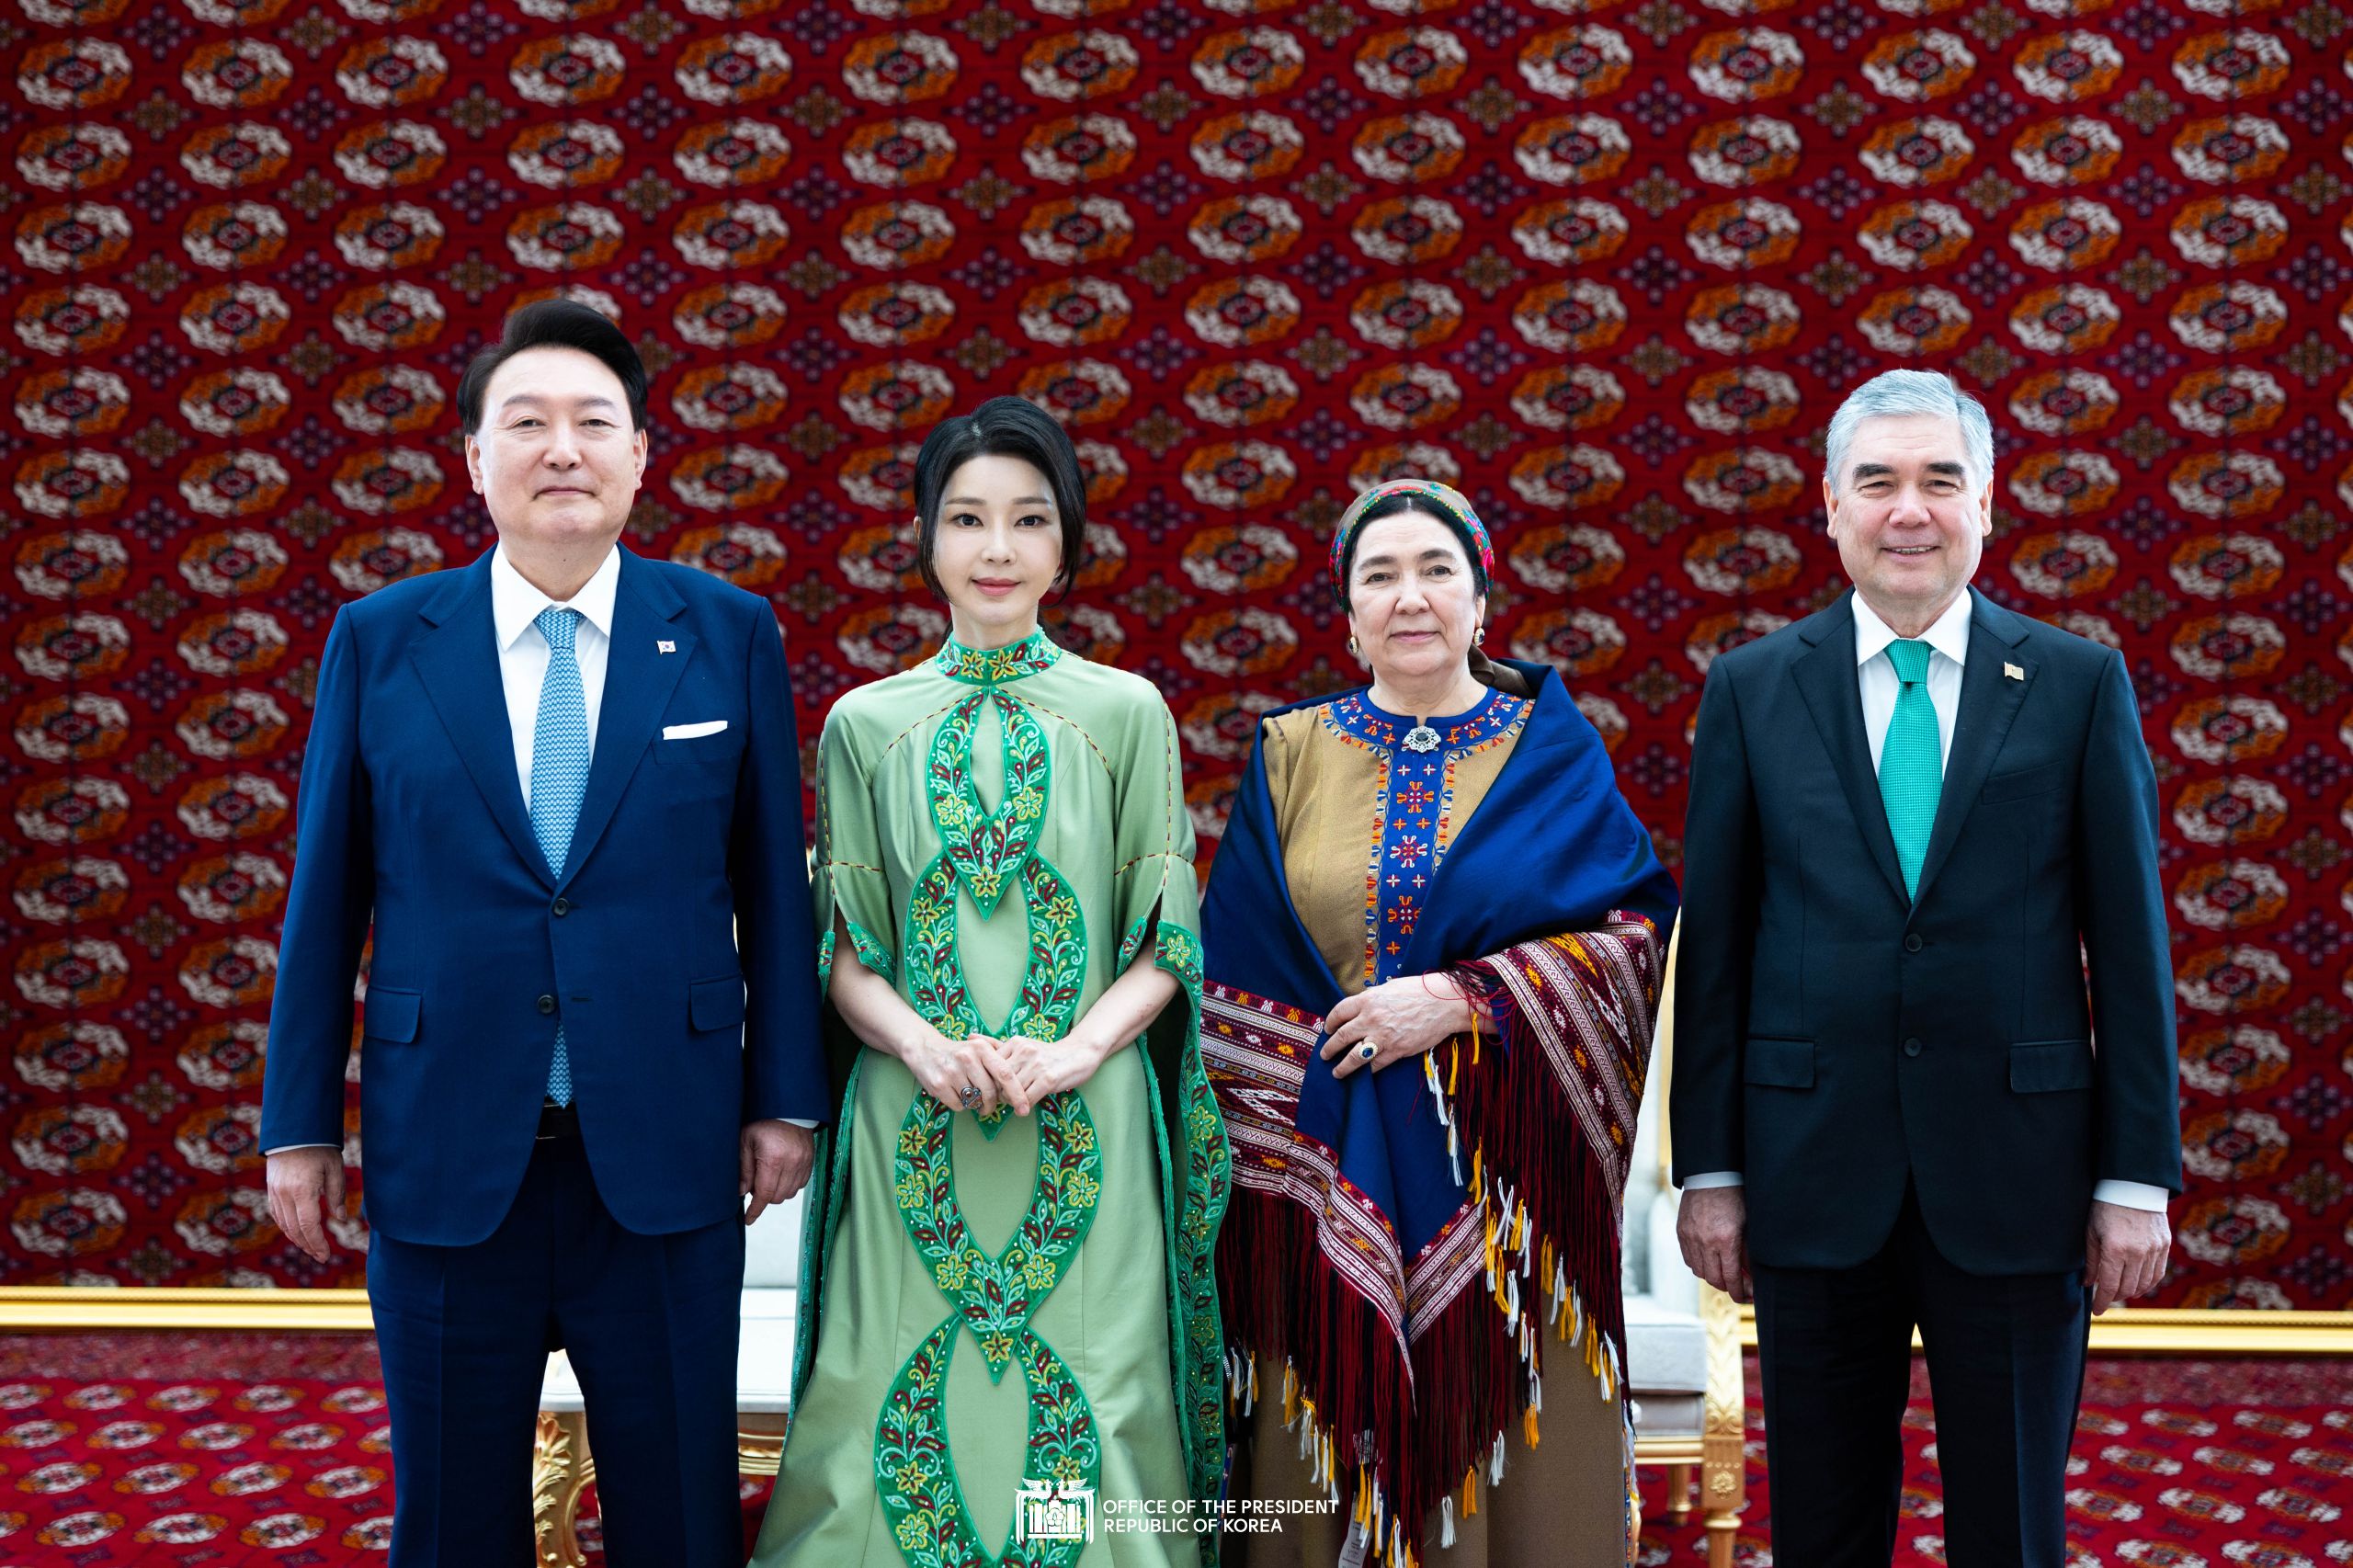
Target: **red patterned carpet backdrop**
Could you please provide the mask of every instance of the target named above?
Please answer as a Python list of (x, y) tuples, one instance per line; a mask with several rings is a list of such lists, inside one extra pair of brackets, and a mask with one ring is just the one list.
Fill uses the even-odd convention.
[(1065, 642), (1152, 677), (1179, 715), (1197, 825), (1212, 842), (1257, 711), (1353, 676), (1318, 564), (1333, 517), (1357, 486), (1408, 472), (1460, 483), (1494, 521), (1503, 558), (1488, 646), (1559, 663), (1612, 745), (1623, 787), (1675, 861), (1693, 710), (1711, 659), (1829, 600), (1842, 581), (1814, 500), (1821, 426), (1845, 388), (1901, 362), (1949, 367), (1995, 410), (2003, 456), (1984, 588), (2126, 654), (2162, 781), (2191, 1175), (2170, 1303), (2318, 1309), (2353, 1302), (2348, 1092), (2347, 550), (2344, 423), (2348, 15), (2326, 0), (17, 0), (6, 20), (6, 464), (12, 659), (3, 663), (12, 1070), (0, 1076), (6, 1279), (171, 1284), (355, 1282), (362, 1236), (314, 1268), (266, 1223), (252, 1131), (295, 786), (318, 654), (336, 605), (397, 578), (468, 562), (491, 539), (457, 454), (450, 399), (460, 366), (515, 301), (564, 288), (616, 313), (654, 369), (654, 459), (627, 542), (768, 595), (787, 636), (805, 737), (841, 691), (917, 659), (943, 631), (901, 537), (914, 444), (938, 416), (1001, 391), (1036, 398), (1068, 424), (1092, 472), (1093, 554), (1057, 627)]

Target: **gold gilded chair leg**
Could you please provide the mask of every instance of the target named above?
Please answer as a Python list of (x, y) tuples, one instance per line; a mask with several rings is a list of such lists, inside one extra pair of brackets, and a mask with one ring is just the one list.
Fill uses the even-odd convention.
[(1745, 1501), (1745, 1391), (1741, 1358), (1738, 1307), (1729, 1296), (1702, 1282), (1699, 1289), (1707, 1350), (1707, 1385), (1704, 1404), (1700, 1483), (1711, 1568), (1731, 1568), (1740, 1512)]
[(785, 1418), (780, 1415), (757, 1413), (738, 1414), (737, 1451), (739, 1473), (745, 1477), (774, 1476), (779, 1473), (785, 1432)]
[(537, 1568), (585, 1568), (585, 1558), (580, 1548), (576, 1532), (577, 1516), (583, 1492), (594, 1479), (594, 1460), (589, 1449), (584, 1412), (555, 1414), (541, 1412), (539, 1418), (534, 1455), (533, 1511)]
[(1690, 1492), (1693, 1467), (1688, 1463), (1677, 1463), (1666, 1466), (1666, 1513), (1671, 1526), (1680, 1528), (1687, 1523), (1691, 1509)]

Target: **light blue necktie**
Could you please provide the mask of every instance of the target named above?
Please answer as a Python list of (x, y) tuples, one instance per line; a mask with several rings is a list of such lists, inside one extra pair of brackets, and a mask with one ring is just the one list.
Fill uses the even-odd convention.
[(1897, 640), (1884, 650), (1902, 685), (1883, 741), (1879, 770), (1881, 790), (1907, 894), (1916, 898), (1920, 872), (1936, 815), (1941, 786), (1942, 761), (1938, 717), (1926, 686), (1930, 649), (1918, 640)]
[[(550, 606), (533, 622), (549, 644), (550, 657), (538, 708), (533, 738), (529, 812), (533, 828), (551, 872), (561, 878), (585, 790), (591, 756), (583, 684), (575, 654), (575, 634), (581, 613), (568, 607)], [(571, 1104), (574, 1091), (563, 1030), (559, 1023), (546, 1095), (559, 1106)]]

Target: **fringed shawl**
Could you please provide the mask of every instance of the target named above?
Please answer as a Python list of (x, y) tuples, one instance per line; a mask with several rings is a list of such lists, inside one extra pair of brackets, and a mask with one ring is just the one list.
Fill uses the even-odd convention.
[[(1540, 1364), (1548, 1334), (1614, 1387), (1624, 1368), (1619, 1216), (1676, 889), (1618, 790), (1602, 742), (1549, 666), (1515, 665), (1538, 695), (1512, 756), (1441, 863), (1395, 973), (1451, 972), (1486, 1001), (1495, 1029), (1447, 1041), (1421, 1062), (1337, 1079), (1317, 1054), (1323, 1019), (1343, 994), (1291, 905), (1263, 757), (1255, 750), (1206, 892), (1202, 1051), (1233, 1143), (1234, 1197), (1218, 1248), (1233, 1392), (1244, 1401), (1279, 1396), (1310, 1418), (1317, 1473), (1368, 1528), (1380, 1562), (1417, 1562), (1423, 1517), (1500, 1470), (1505, 1431), (1536, 1424)], [(1333, 854), (1358, 857), (1364, 846), (1334, 844)]]

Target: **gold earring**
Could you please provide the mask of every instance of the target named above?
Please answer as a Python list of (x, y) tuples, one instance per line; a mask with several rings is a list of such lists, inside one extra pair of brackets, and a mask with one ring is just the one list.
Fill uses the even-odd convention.
[(1360, 656), (1360, 653), (1358, 639), (1352, 634), (1347, 640), (1346, 644), (1347, 652), (1353, 656)]

